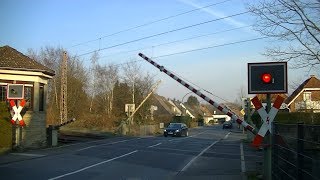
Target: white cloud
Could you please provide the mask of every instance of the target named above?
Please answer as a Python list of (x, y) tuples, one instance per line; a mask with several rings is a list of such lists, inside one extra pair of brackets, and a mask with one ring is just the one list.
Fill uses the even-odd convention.
[[(206, 8), (204, 8), (200, 9), (200, 10), (209, 14), (217, 18), (222, 18), (227, 16), (223, 13), (216, 10), (214, 11), (210, 9)], [(246, 26), (247, 24), (244, 23), (239, 21), (232, 18), (228, 18), (224, 19), (224, 21), (233, 26), (238, 27)], [(199, 4), (194, 2), (195, 1), (185, 0), (177, 0), (179, 1), (190, 6), (197, 8), (199, 8), (203, 7), (203, 6)]]

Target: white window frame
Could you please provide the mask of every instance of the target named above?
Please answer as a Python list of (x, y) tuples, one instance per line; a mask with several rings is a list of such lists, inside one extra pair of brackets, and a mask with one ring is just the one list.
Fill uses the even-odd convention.
[(303, 101), (311, 101), (311, 92), (304, 92), (303, 95)]

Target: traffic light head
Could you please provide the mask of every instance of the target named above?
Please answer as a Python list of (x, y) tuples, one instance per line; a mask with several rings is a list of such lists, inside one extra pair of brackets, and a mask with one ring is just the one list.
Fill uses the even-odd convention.
[(248, 63), (248, 94), (255, 94), (276, 93), (287, 93), (287, 63), (285, 62), (269, 62), (265, 63)]
[(263, 73), (261, 77), (262, 82), (266, 84), (272, 83), (272, 75), (269, 73)]

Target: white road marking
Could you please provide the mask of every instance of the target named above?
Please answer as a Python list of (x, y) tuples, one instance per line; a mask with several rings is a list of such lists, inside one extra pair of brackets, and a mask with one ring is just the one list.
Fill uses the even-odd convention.
[(243, 143), (240, 144), (241, 159), (241, 169), (242, 173), (245, 173), (246, 172), (245, 163), (244, 156), (243, 147)]
[[(217, 143), (218, 141), (219, 143), (219, 140), (214, 142), (213, 143), (203, 150), (195, 157), (192, 159), (191, 160), (181, 171), (186, 171), (187, 168), (199, 157), (206, 151), (211, 147)], [(223, 138), (225, 139), (229, 134), (229, 133)]]
[(211, 147), (219, 141), (216, 141), (214, 142), (206, 148), (200, 152), (197, 156), (192, 159), (191, 160), (181, 171), (186, 171), (187, 168), (199, 157), (206, 151)]
[(197, 136), (206, 132), (205, 130), (204, 132), (203, 132), (193, 135), (186, 137), (175, 139), (168, 140), (168, 141), (172, 141), (185, 139)]
[(177, 139), (172, 139), (167, 141), (173, 141), (180, 140), (192, 137), (190, 136), (188, 137), (181, 138)]
[(55, 177), (48, 179), (49, 180), (53, 180), (58, 179), (74, 174), (78, 173), (91, 168), (102, 164), (107, 163), (120, 158), (130, 155), (139, 151), (137, 150), (130, 152), (114, 158), (110, 159), (94, 164), (80, 169), (72, 172), (68, 173)]
[(107, 139), (99, 139), (101, 140), (97, 140), (85, 142), (72, 143), (72, 144), (58, 146), (56, 147), (52, 147), (41, 149), (42, 150), (49, 150), (62, 148), (66, 147), (73, 146), (81, 144), (88, 144), (101, 141), (105, 140)]
[(9, 154), (16, 155), (24, 156), (33, 157), (42, 157), (47, 155), (37, 154), (23, 153), (11, 153)]
[(77, 151), (81, 151), (96, 147), (101, 146), (110, 145), (124, 142), (129, 141), (141, 139), (143, 138), (136, 138), (134, 139), (128, 139), (119, 141), (111, 142), (106, 143), (97, 145), (90, 146), (76, 150)]
[(230, 132), (222, 139), (227, 139), (229, 135), (230, 133), (231, 135), (231, 132)]
[(92, 145), (94, 146), (91, 146), (83, 148), (76, 150), (77, 151), (81, 151), (95, 147), (96, 147), (96, 145)]
[(151, 148), (159, 145), (163, 143), (159, 143), (154, 145), (148, 146), (148, 148)]

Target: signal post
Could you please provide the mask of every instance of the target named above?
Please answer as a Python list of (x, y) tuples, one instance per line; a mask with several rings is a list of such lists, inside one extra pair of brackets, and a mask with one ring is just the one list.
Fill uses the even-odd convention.
[[(264, 179), (268, 180), (272, 180), (272, 140), (271, 136), (272, 130), (272, 122), (276, 115), (284, 99), (280, 96), (278, 96), (271, 109), (271, 94), (282, 93), (287, 93), (287, 62), (268, 62), (264, 63), (248, 63), (248, 94), (266, 94), (267, 98), (267, 105), (265, 110), (257, 97), (253, 98), (252, 101), (255, 107), (262, 119), (263, 123), (259, 131), (254, 140), (252, 145), (258, 147), (264, 146), (264, 152), (263, 173)], [(264, 139), (267, 144), (262, 144)]]

